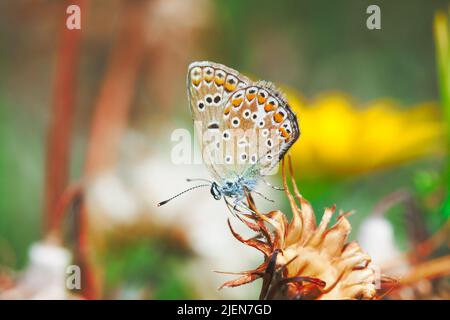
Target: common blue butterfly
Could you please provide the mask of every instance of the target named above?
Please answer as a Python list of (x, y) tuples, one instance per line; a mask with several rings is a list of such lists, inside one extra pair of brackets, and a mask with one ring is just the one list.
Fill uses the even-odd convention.
[(231, 198), (235, 209), (237, 205), (242, 205), (246, 192), (256, 192), (255, 188), (258, 182), (274, 168), (293, 144), (301, 136), (296, 116), (292, 111), (285, 98), (275, 87), (272, 83), (265, 81), (254, 82), (245, 76), (234, 70), (221, 64), (205, 61), (189, 64), (187, 79), (187, 89), (190, 108), (197, 134), (200, 138), (200, 142), (203, 160), (213, 177), (214, 181), (203, 179), (195, 179), (209, 182), (191, 188), (157, 205), (160, 206), (180, 195), (195, 188), (210, 186), (210, 192), (217, 201), (223, 197), (229, 207)]

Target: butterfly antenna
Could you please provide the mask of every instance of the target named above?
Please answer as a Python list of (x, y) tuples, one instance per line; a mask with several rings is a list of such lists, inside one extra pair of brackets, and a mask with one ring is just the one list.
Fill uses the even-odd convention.
[(198, 189), (197, 188), (210, 186), (210, 184), (201, 184), (203, 185), (198, 185), (185, 190), (168, 199), (157, 204), (157, 207), (159, 207), (167, 203), (175, 198), (176, 198), (181, 195), (194, 189)]

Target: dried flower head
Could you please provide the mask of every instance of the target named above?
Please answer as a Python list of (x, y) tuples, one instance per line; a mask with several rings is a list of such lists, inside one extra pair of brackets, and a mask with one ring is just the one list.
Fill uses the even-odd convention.
[(336, 206), (326, 209), (319, 225), (317, 225), (312, 207), (309, 202), (300, 195), (293, 177), (290, 161), (289, 166), (294, 193), (289, 192), (285, 171), (284, 160), (282, 167), (284, 188), (294, 216), (290, 222), (281, 211), (274, 211), (264, 214), (258, 211), (250, 195), (247, 198), (249, 206), (253, 212), (249, 214), (241, 214), (237, 216), (244, 224), (257, 233), (256, 237), (246, 240), (234, 231), (229, 220), (229, 225), (232, 233), (239, 241), (255, 248), (262, 252), (265, 258), (263, 263), (253, 270), (242, 272), (239, 278), (225, 283), (222, 287), (233, 287), (252, 282), (259, 278), (263, 278), (263, 282), (260, 299), (374, 299), (377, 293), (375, 284), (377, 274), (369, 256), (360, 247), (357, 242), (347, 242), (351, 227), (347, 217), (349, 213), (340, 213), (334, 226), (328, 227)]

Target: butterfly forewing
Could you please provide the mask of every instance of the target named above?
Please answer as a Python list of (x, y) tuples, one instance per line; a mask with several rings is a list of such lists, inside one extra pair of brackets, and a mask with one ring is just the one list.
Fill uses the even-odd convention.
[(222, 173), (223, 168), (219, 165), (223, 160), (222, 145), (222, 132), (224, 131), (223, 110), (225, 104), (233, 92), (237, 89), (248, 85), (249, 79), (234, 70), (222, 65), (208, 62), (195, 62), (189, 66), (187, 84), (190, 107), (193, 117), (196, 133), (200, 142), (203, 160), (205, 164), (218, 181), (223, 178)]

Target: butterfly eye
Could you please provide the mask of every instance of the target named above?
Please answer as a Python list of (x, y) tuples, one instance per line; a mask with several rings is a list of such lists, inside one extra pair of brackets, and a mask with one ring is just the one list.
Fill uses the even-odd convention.
[(205, 104), (201, 101), (199, 101), (198, 104), (198, 109), (201, 111), (203, 111), (205, 107)]
[(214, 199), (219, 200), (221, 199), (222, 195), (220, 190), (219, 189), (218, 185), (214, 182), (211, 186), (211, 190), (210, 191), (214, 198)]

